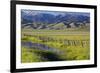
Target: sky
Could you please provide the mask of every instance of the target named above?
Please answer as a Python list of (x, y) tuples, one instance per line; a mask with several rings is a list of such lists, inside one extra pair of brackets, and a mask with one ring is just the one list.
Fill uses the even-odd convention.
[(65, 15), (66, 13), (70, 14), (79, 15), (90, 16), (90, 13), (82, 12), (67, 12), (55, 11), (44, 11), (34, 10), (22, 9), (21, 11), (29, 15), (33, 15), (33, 16), (38, 14), (39, 13), (43, 13), (52, 14), (56, 16), (62, 14), (60, 15)]

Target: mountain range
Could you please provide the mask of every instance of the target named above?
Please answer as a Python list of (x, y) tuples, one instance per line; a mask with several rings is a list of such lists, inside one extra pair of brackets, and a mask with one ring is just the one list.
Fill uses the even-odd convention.
[(70, 27), (77, 27), (85, 25), (87, 25), (87, 23), (90, 23), (90, 18), (89, 14), (83, 13), (69, 12), (65, 12), (59, 13), (61, 12), (54, 12), (56, 13), (52, 12), (37, 12), (36, 14), (36, 11), (28, 11), (30, 12), (23, 10), (21, 12), (21, 23), (23, 28), (27, 26), (28, 27), (30, 27), (34, 29), (62, 29)]

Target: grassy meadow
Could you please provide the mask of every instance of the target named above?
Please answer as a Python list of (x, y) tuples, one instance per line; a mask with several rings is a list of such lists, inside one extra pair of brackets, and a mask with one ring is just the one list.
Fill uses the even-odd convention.
[(76, 29), (75, 30), (70, 28), (71, 29), (61, 30), (50, 30), (42, 29), (38, 30), (37, 28), (37, 30), (31, 29), (22, 29), (21, 34), (21, 45), (22, 43), (21, 50), (22, 51), (21, 58), (21, 62), (24, 63), (40, 62), (55, 61), (65, 61), (82, 60), (89, 60), (90, 58), (90, 36), (89, 31), (86, 30)]

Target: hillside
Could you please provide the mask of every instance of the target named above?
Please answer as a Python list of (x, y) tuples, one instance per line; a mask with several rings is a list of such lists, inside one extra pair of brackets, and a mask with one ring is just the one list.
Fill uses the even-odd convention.
[[(88, 28), (90, 24), (89, 25), (90, 21), (89, 13), (85, 13), (73, 12), (53, 12), (45, 11), (41, 12), (43, 11), (39, 12), (41, 11), (26, 10), (22, 10), (21, 13), (21, 24), (22, 28), (26, 28), (41, 29), (61, 29), (72, 28), (76, 28), (85, 27), (86, 28), (87, 27)], [(88, 27), (87, 25), (88, 23)]]

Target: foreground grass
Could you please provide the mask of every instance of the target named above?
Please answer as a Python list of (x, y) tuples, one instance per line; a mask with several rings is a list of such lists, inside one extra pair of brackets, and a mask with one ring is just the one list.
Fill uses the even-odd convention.
[[(32, 31), (28, 30), (29, 31), (25, 30), (22, 30), (22, 42), (29, 42), (43, 44), (48, 46), (52, 48), (60, 50), (63, 53), (57, 53), (57, 54), (52, 51), (47, 51), (36, 49), (23, 46), (22, 47), (22, 63), (37, 62), (53, 61), (62, 61), (67, 60), (65, 61), (74, 60), (88, 60), (90, 57), (90, 48), (89, 43), (90, 39), (89, 32), (86, 31), (86, 32), (81, 31), (85, 34), (83, 34), (79, 31), (80, 32), (76, 31), (75, 30), (75, 34), (73, 34), (74, 32), (73, 30), (73, 33), (68, 33), (68, 34), (66, 33), (66, 34), (62, 32), (62, 34), (60, 30), (59, 30), (60, 33), (55, 34), (57, 31), (52, 30), (53, 32), (50, 31), (50, 33), (48, 29), (47, 33), (44, 29), (44, 31), (40, 31), (43, 33), (39, 33), (39, 31), (31, 30)], [(69, 32), (72, 32), (70, 31), (66, 30)], [(62, 31), (64, 31), (67, 32), (64, 30)]]

